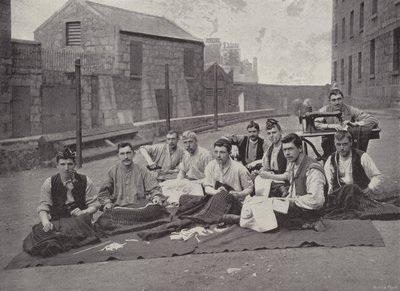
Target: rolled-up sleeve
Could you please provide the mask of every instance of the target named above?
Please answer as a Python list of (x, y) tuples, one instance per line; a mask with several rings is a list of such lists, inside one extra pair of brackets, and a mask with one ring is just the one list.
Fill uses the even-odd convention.
[(249, 190), (253, 190), (254, 186), (253, 180), (252, 179), (248, 170), (244, 168), (242, 168), (239, 173), (241, 185), (243, 189), (243, 190), (247, 189)]
[(51, 178), (47, 178), (43, 184), (41, 188), (40, 196), (40, 200), (39, 205), (37, 208), (37, 212), (45, 211), (49, 213), (50, 212), (50, 208), (53, 206), (53, 202), (51, 196)]
[(165, 197), (163, 196), (162, 190), (158, 182), (155, 177), (151, 175), (150, 171), (144, 168), (144, 176), (143, 174), (144, 185), (145, 191), (150, 194), (150, 199), (152, 199), (157, 196)]
[(100, 204), (100, 205), (104, 206), (105, 204), (113, 202), (112, 201), (112, 197), (114, 190), (114, 180), (111, 169), (110, 171), (109, 169), (107, 176), (107, 179), (105, 180), (100, 188), (98, 196), (98, 200)]
[(311, 169), (307, 171), (306, 176), (307, 176), (306, 181), (307, 194), (295, 197), (295, 204), (300, 207), (306, 209), (321, 209), (325, 201), (324, 188), (326, 181), (325, 176), (320, 170), (316, 169)]

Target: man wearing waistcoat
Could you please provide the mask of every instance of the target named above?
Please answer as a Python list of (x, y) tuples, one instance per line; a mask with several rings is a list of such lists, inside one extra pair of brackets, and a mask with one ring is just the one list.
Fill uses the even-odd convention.
[(326, 185), (326, 180), (323, 168), (315, 159), (308, 156), (303, 153), (302, 145), (302, 141), (300, 137), (293, 133), (291, 133), (282, 138), (282, 146), (284, 154), (288, 162), (286, 171), (282, 174), (274, 174), (270, 172), (265, 173), (265, 178), (284, 181), (289, 181), (290, 185), (287, 198), (281, 198), (289, 201), (289, 208), (287, 214), (282, 216), (277, 216), (278, 220), (278, 224), (285, 224), (288, 220), (297, 218), (310, 219), (318, 218), (325, 201)]
[(62, 218), (66, 218), (75, 216), (79, 216), (86, 213), (91, 214), (95, 213), (99, 206), (97, 199), (97, 193), (92, 181), (90, 178), (75, 171), (75, 155), (71, 150), (67, 148), (63, 152), (59, 152), (56, 157), (57, 166), (59, 173), (46, 179), (41, 188), (40, 203), (37, 209), (44, 231), (47, 232), (53, 229), (53, 225), (52, 221)]
[[(277, 174), (281, 174), (285, 172), (287, 165), (287, 161), (284, 155), (282, 147), (282, 130), (280, 125), (277, 120), (273, 119), (267, 119), (266, 124), (266, 133), (271, 145), (265, 153), (262, 159), (262, 167), (258, 172), (257, 170), (252, 172), (253, 177), (259, 174), (259, 178), (256, 177), (257, 180), (262, 181), (263, 175), (265, 172), (269, 172)], [(278, 197), (287, 196), (287, 189), (283, 183), (278, 183), (272, 182), (269, 197)]]
[(264, 154), (268, 149), (268, 145), (263, 139), (259, 137), (260, 129), (259, 124), (253, 121), (251, 121), (247, 126), (247, 130), (249, 134), (248, 136), (236, 135), (231, 135), (230, 139), (233, 145), (237, 145), (239, 153), (239, 158), (242, 163), (250, 169), (247, 165), (257, 160), (261, 160)]
[(340, 189), (346, 185), (347, 188), (351, 187), (355, 187), (362, 191), (367, 197), (372, 195), (378, 191), (383, 181), (383, 175), (382, 175), (372, 159), (368, 154), (352, 147), (352, 137), (350, 133), (346, 131), (338, 131), (334, 136), (336, 151), (328, 159), (324, 167), (329, 187), (329, 194)]

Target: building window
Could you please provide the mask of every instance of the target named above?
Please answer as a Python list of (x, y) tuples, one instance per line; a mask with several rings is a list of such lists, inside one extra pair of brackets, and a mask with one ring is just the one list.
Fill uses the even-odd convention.
[(338, 25), (339, 24), (335, 23), (334, 34), (334, 44), (337, 44), (338, 40)]
[(396, 29), (395, 29), (393, 33), (393, 71), (399, 72), (400, 70), (400, 27)]
[(375, 39), (374, 39), (370, 41), (370, 73), (374, 78), (375, 70)]
[(194, 77), (194, 49), (190, 48), (184, 48), (184, 76), (187, 77)]
[(351, 95), (352, 91), (352, 56), (349, 56), (348, 61), (349, 62), (348, 65), (348, 95)]
[(66, 25), (66, 45), (69, 46), (81, 46), (81, 22), (67, 22)]
[(378, 6), (378, 0), (372, 0), (371, 12), (372, 18), (375, 18), (377, 14)]
[(361, 80), (362, 78), (362, 53), (360, 52), (358, 52), (358, 79)]
[(359, 24), (360, 32), (362, 32), (364, 28), (364, 3), (363, 1), (360, 5), (360, 11), (359, 20)]
[(133, 76), (142, 76), (143, 55), (143, 46), (142, 42), (138, 41), (132, 41), (134, 40), (130, 41), (130, 75)]
[(343, 16), (342, 21), (342, 41), (345, 41), (345, 29), (346, 31), (345, 24), (345, 19)]
[(350, 16), (350, 38), (353, 37), (354, 27), (354, 11), (355, 10), (351, 11)]
[(344, 70), (344, 59), (341, 59), (341, 84), (344, 84), (345, 77)]
[(331, 81), (337, 82), (337, 61), (334, 61), (333, 66), (333, 80)]

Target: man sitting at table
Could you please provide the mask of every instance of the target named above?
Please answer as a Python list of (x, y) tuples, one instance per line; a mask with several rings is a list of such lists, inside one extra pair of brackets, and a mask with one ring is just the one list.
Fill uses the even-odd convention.
[[(328, 129), (341, 130), (346, 129), (346, 127), (354, 128), (355, 132), (361, 132), (360, 136), (357, 141), (359, 143), (358, 148), (366, 151), (368, 144), (368, 133), (372, 128), (377, 127), (378, 121), (374, 116), (354, 107), (344, 103), (344, 96), (341, 90), (338, 88), (335, 82), (329, 92), (329, 104), (321, 108), (319, 111), (325, 113), (339, 111), (342, 113), (342, 121), (335, 117), (323, 117), (315, 119), (315, 125), (317, 129)], [(335, 151), (333, 136), (323, 136), (321, 145), (324, 152), (323, 157), (324, 160)], [(365, 130), (365, 136), (361, 133)]]

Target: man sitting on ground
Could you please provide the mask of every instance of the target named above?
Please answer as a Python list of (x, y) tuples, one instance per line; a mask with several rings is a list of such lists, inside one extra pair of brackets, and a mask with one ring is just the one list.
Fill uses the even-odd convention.
[[(288, 162), (286, 173), (280, 174), (274, 174), (266, 172), (264, 175), (265, 178), (274, 180), (289, 181), (290, 184), (288, 197), (283, 198), (289, 202), (288, 214), (284, 215), (277, 214), (278, 224), (285, 225), (296, 224), (293, 219), (301, 218), (300, 222), (304, 224), (304, 220), (318, 218), (325, 201), (325, 192), (326, 180), (323, 168), (320, 165), (315, 159), (308, 156), (303, 153), (302, 142), (301, 137), (291, 132), (282, 139), (282, 143), (283, 151)], [(319, 228), (321, 224), (316, 224), (311, 227)]]
[(198, 141), (197, 136), (194, 132), (190, 131), (185, 131), (182, 135), (181, 139), (183, 144), (186, 151), (181, 163), (179, 167), (178, 179), (184, 179), (184, 178), (195, 181), (198, 183), (202, 183), (205, 176), (204, 171), (207, 165), (213, 158), (210, 152), (204, 148), (198, 145)]
[[(280, 125), (277, 120), (273, 119), (267, 119), (266, 125), (266, 129), (267, 137), (270, 141), (271, 145), (266, 152), (263, 157), (262, 162), (262, 168), (258, 171), (253, 171), (253, 175), (260, 175), (259, 178), (256, 178), (256, 193), (257, 191), (257, 186), (259, 182), (262, 182), (263, 174), (266, 172), (278, 174), (282, 174), (286, 171), (287, 161), (283, 152), (282, 145), (282, 130)], [(287, 190), (283, 183), (278, 183), (272, 182), (270, 189), (269, 197), (281, 197), (287, 195)]]
[(230, 155), (232, 146), (228, 140), (221, 138), (214, 143), (215, 160), (212, 160), (207, 166), (205, 170), (205, 177), (204, 181), (205, 193), (211, 195), (223, 194), (223, 193), (232, 195), (239, 200), (243, 200), (248, 195), (252, 194), (253, 190), (253, 182), (248, 171), (241, 163), (231, 160)]
[(26, 237), (23, 243), (24, 250), (30, 254), (44, 256), (52, 256), (70, 249), (82, 246), (99, 240), (93, 228), (91, 220), (91, 215), (97, 211), (99, 206), (97, 199), (97, 192), (92, 180), (88, 177), (75, 171), (75, 154), (70, 149), (66, 148), (63, 152), (59, 152), (56, 157), (57, 167), (59, 172), (45, 180), (42, 186), (40, 196), (40, 201), (37, 211), (42, 222), (33, 226), (31, 234)]
[(177, 168), (181, 161), (185, 152), (182, 148), (178, 146), (179, 135), (177, 131), (173, 130), (168, 132), (166, 136), (166, 143), (160, 144), (149, 145), (141, 146), (139, 149), (140, 153), (142, 154), (146, 161), (150, 170), (154, 170), (161, 169), (162, 174), (170, 175), (171, 174), (177, 174), (180, 170)]
[(325, 167), (325, 171), (329, 187), (329, 193), (336, 191), (347, 185), (346, 188), (352, 187), (362, 191), (367, 197), (372, 196), (377, 193), (383, 181), (383, 175), (382, 175), (372, 159), (368, 154), (352, 147), (352, 137), (350, 133), (346, 131), (338, 131), (334, 136), (336, 152), (331, 155), (326, 162)]
[[(344, 96), (341, 90), (337, 86), (335, 82), (329, 92), (329, 104), (321, 108), (319, 111), (324, 113), (328, 113), (336, 111), (340, 111), (342, 114), (342, 121), (335, 117), (324, 117), (315, 119), (315, 125), (317, 129), (326, 129), (343, 130), (346, 126), (351, 127), (362, 127), (371, 129), (378, 126), (378, 120), (373, 116), (361, 110), (344, 103)], [(334, 140), (333, 136), (323, 136), (321, 145), (324, 152), (324, 160), (335, 151)], [(368, 139), (361, 144), (359, 148), (366, 151), (368, 144)]]
[(162, 191), (155, 177), (151, 175), (150, 171), (146, 167), (137, 164), (133, 162), (134, 152), (133, 146), (129, 143), (120, 143), (118, 146), (118, 153), (119, 163), (115, 165), (108, 170), (107, 178), (102, 185), (100, 189), (98, 198), (101, 205), (105, 210), (117, 206), (140, 207), (144, 206), (149, 202), (156, 204), (162, 204), (165, 198), (162, 193)]
[(259, 124), (253, 121), (251, 121), (247, 126), (247, 130), (250, 136), (234, 135), (228, 135), (232, 144), (237, 146), (239, 151), (239, 158), (242, 163), (251, 170), (254, 165), (249, 163), (262, 159), (264, 152), (266, 152), (268, 148), (267, 144), (263, 139), (259, 137), (260, 129)]
[(97, 201), (97, 194), (96, 189), (91, 179), (85, 175), (79, 174), (75, 171), (75, 154), (70, 149), (66, 148), (63, 152), (59, 152), (56, 157), (57, 167), (59, 172), (55, 175), (46, 179), (41, 188), (40, 203), (37, 210), (45, 232), (53, 229), (53, 225), (51, 221), (74, 216), (79, 216), (86, 213), (91, 214), (95, 213), (98, 209), (99, 205)]

